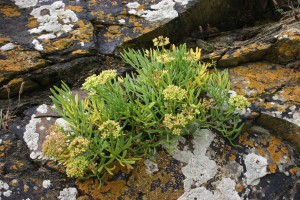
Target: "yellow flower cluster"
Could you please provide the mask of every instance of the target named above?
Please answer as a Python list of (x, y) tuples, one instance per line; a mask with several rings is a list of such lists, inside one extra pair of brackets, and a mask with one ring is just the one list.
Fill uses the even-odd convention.
[(168, 74), (168, 71), (166, 70), (154, 70), (154, 72), (152, 74), (152, 78), (155, 82), (155, 84), (158, 84), (159, 82), (165, 74)]
[(201, 57), (201, 49), (200, 49), (197, 47), (194, 53), (194, 50), (191, 48), (189, 51), (189, 53), (185, 53), (187, 54), (183, 57), (184, 60), (191, 61), (199, 61)]
[(197, 105), (193, 104), (191, 104), (188, 108), (186, 104), (185, 105), (184, 103), (183, 108), (186, 108), (181, 112), (185, 117), (185, 118), (189, 120), (193, 120), (197, 114), (200, 114), (200, 112)]
[(165, 127), (166, 127), (171, 130), (174, 135), (179, 135), (181, 133), (181, 129), (178, 127), (185, 127), (187, 125), (188, 121), (186, 117), (181, 113), (178, 114), (174, 116), (173, 114), (165, 114), (163, 123)]
[[(50, 158), (59, 159), (66, 150), (68, 145), (67, 140), (68, 138), (61, 132), (57, 130), (52, 130), (46, 140), (44, 141), (42, 149), (44, 155)], [(51, 128), (50, 129), (51, 131)]]
[(202, 107), (208, 110), (209, 109), (213, 106), (215, 106), (215, 102), (214, 99), (210, 98), (209, 99), (205, 98), (202, 100), (201, 106), (202, 104)]
[(163, 36), (158, 36), (160, 37), (155, 38), (152, 40), (154, 44), (154, 46), (164, 46), (170, 43), (169, 40), (169, 38), (167, 37), (164, 38)]
[(158, 63), (160, 63), (165, 64), (170, 62), (176, 59), (174, 57), (167, 54), (163, 54), (159, 56), (156, 56), (156, 59)]
[(84, 156), (78, 156), (80, 157), (76, 157), (69, 159), (67, 163), (66, 164), (66, 172), (68, 177), (73, 177), (77, 178), (78, 177), (82, 177), (84, 176), (86, 171), (89, 164), (89, 162), (87, 160)]
[(186, 97), (187, 93), (187, 91), (186, 90), (181, 88), (177, 86), (172, 85), (168, 85), (170, 86), (167, 86), (167, 88), (163, 90), (163, 94), (165, 99), (168, 100), (177, 100), (181, 101), (182, 100)]
[(83, 86), (84, 89), (89, 91), (94, 88), (95, 88), (99, 85), (101, 85), (105, 84), (116, 77), (117, 75), (117, 70), (104, 70), (101, 74), (97, 76), (98, 75), (93, 74), (93, 75), (87, 78), (86, 79), (82, 86)]
[(70, 156), (75, 157), (73, 156), (77, 156), (85, 152), (88, 148), (90, 144), (90, 141), (88, 139), (81, 137), (83, 136), (78, 136), (77, 138), (76, 136), (70, 144), (68, 148), (68, 149), (70, 152)]
[(241, 109), (242, 110), (246, 108), (244, 107), (250, 106), (250, 104), (247, 99), (248, 98), (243, 97), (245, 96), (240, 95), (237, 95), (230, 97), (228, 101), (228, 104), (237, 108)]
[(120, 133), (122, 129), (119, 124), (119, 123), (112, 120), (108, 120), (102, 124), (98, 129), (100, 131), (102, 138), (106, 138), (110, 136), (108, 135), (112, 135), (115, 139), (116, 138), (120, 136)]

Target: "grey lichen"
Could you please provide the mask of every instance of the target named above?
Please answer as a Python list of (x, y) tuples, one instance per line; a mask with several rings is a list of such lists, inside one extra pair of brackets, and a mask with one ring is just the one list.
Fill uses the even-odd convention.
[(267, 169), (268, 163), (267, 159), (259, 155), (252, 153), (247, 155), (246, 154), (244, 161), (245, 161), (246, 169), (247, 170), (245, 174), (246, 178), (246, 181), (248, 185), (257, 185), (259, 182), (261, 177), (263, 177), (268, 174)]

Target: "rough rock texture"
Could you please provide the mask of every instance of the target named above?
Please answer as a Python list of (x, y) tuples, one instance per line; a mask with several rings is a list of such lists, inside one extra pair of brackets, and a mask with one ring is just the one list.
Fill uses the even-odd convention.
[[(139, 199), (143, 198), (152, 199), (195, 199), (241, 199), (245, 198), (254, 199), (271, 199), (278, 198), (295, 199), (299, 193), (298, 182), (300, 174), (300, 159), (296, 148), (288, 143), (285, 137), (286, 130), (277, 130), (276, 135), (266, 122), (274, 119), (266, 114), (264, 120), (259, 116), (247, 123), (241, 136), (237, 139), (236, 144), (241, 146), (242, 148), (232, 146), (214, 133), (207, 130), (198, 130), (193, 137), (180, 138), (168, 151), (160, 150), (156, 156), (156, 162), (141, 160), (136, 163), (134, 170), (130, 172), (122, 167), (116, 169), (117, 174), (108, 178), (104, 186), (99, 189), (97, 180), (91, 179), (84, 181), (75, 181), (65, 177), (63, 168), (57, 163), (45, 160), (40, 153), (41, 143), (47, 135), (46, 127), (60, 120), (54, 116), (50, 106), (44, 104), (24, 112), (25, 117), (22, 121), (18, 119), (10, 125), (9, 132), (1, 132), (0, 155), (0, 163), (3, 186), (0, 190), (3, 200), (8, 193), (14, 198), (27, 197), (33, 199), (37, 198), (54, 199), (58, 198), (65, 199), (73, 199), (69, 196), (77, 195), (78, 199)], [(294, 125), (286, 121), (282, 120), (277, 122), (277, 127), (293, 127)], [(294, 127), (295, 132), (300, 131), (300, 127)], [(294, 139), (299, 141), (299, 135), (294, 135)]]
[[(25, 82), (24, 91), (34, 90), (45, 87), (62, 80), (71, 84), (88, 75), (90, 70), (99, 71), (103, 68), (103, 57), (98, 54), (111, 54), (127, 46), (146, 46), (154, 37), (161, 35), (172, 36), (173, 42), (179, 41), (192, 30), (198, 29), (199, 25), (205, 27), (209, 24), (225, 31), (252, 22), (255, 16), (259, 16), (271, 6), (267, 6), (267, 0), (244, 1), (238, 0), (160, 0), (146, 1), (142, 0), (130, 1), (93, 0), (89, 1), (43, 0), (32, 0), (28, 1), (18, 0), (1, 0), (0, 5), (0, 87), (5, 84), (11, 88), (10, 95), (16, 95), (22, 82)], [(0, 98), (7, 98), (7, 92), (1, 88)], [(116, 66), (107, 66), (111, 68)]]

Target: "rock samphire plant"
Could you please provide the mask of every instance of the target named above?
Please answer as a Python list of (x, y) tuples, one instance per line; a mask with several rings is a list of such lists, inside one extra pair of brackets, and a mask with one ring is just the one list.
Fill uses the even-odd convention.
[(67, 176), (83, 179), (96, 177), (101, 181), (108, 174), (114, 174), (116, 167), (121, 167), (132, 169), (135, 162), (144, 157), (151, 157), (159, 145), (168, 146), (172, 140), (179, 136), (192, 134), (195, 128), (209, 128), (218, 132), (232, 143), (239, 133), (242, 127), (240, 121), (239, 112), (249, 105), (248, 101), (242, 96), (229, 96), (228, 92), (230, 88), (227, 70), (221, 72), (215, 69), (208, 70), (213, 64), (200, 62), (201, 50), (197, 48), (188, 50), (185, 44), (179, 46), (171, 45), (170, 50), (164, 47), (169, 44), (169, 39), (161, 36), (153, 40), (155, 48), (147, 50), (137, 50), (129, 49), (121, 54), (122, 59), (137, 71), (131, 74), (127, 74), (123, 77), (117, 77), (117, 70), (105, 70), (99, 75), (92, 75), (86, 79), (83, 88), (89, 95), (80, 101), (78, 96), (73, 94), (68, 86), (63, 83), (62, 88), (54, 87), (51, 98), (55, 106), (55, 111), (67, 121), (69, 129), (65, 130), (52, 126), (51, 133), (43, 145), (43, 151), (46, 156), (56, 159), (65, 165)]

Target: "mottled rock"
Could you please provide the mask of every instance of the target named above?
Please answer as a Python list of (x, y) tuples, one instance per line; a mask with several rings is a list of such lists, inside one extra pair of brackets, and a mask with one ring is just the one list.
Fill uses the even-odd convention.
[[(0, 24), (6, 24), (0, 27), (0, 86), (7, 84), (12, 87), (11, 95), (16, 95), (21, 82), (25, 81), (24, 91), (30, 91), (45, 87), (62, 80), (72, 83), (77, 82), (79, 77), (86, 77), (91, 69), (100, 71), (103, 67), (102, 62), (103, 58), (99, 54), (113, 54), (128, 46), (141, 47), (148, 46), (152, 39), (159, 35), (169, 36), (173, 42), (180, 41), (185, 36), (200, 26), (206, 27), (210, 24), (222, 30), (227, 30), (245, 24), (255, 18), (250, 16), (260, 16), (267, 7), (259, 2), (262, 0), (248, 1), (241, 4), (239, 0), (201, 0), (160, 0), (146, 1), (142, 0), (130, 1), (91, 0), (93, 1), (37, 0), (26, 1), (22, 0), (2, 0), (0, 4)], [(7, 94), (5, 90), (0, 89), (0, 98), (6, 98)]]

